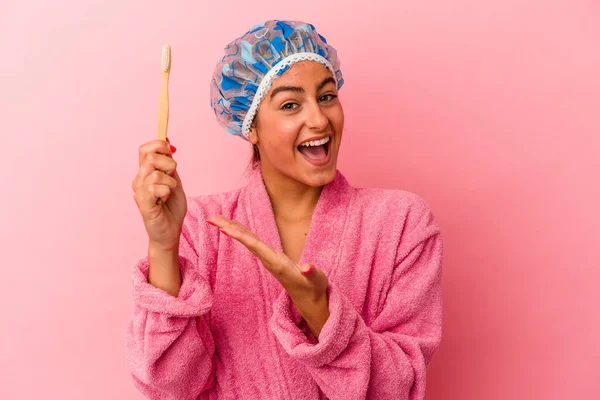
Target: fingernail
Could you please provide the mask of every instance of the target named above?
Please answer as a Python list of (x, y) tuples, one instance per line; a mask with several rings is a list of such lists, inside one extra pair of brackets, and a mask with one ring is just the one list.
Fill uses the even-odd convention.
[(172, 171), (170, 174), (171, 177), (175, 177), (175, 171)]
[(169, 196), (167, 196), (164, 201), (165, 203), (168, 202), (169, 198)]
[(309, 275), (312, 271), (312, 267), (309, 267), (309, 269), (305, 271), (301, 271), (302, 274), (306, 276), (307, 275)]
[(208, 223), (213, 226), (218, 226), (216, 224), (211, 221), (207, 220), (207, 224)]
[(168, 137), (167, 136), (166, 140), (169, 144), (170, 142), (170, 141)]
[(219, 229), (220, 231), (221, 232), (227, 236), (229, 236), (223, 229)]
[(171, 145), (170, 146), (170, 150), (172, 153), (176, 152), (177, 148)]

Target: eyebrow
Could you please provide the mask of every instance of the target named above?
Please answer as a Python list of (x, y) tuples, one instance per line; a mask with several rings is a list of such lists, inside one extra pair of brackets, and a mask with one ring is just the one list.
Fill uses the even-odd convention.
[[(281, 86), (274, 89), (273, 90), (270, 96), (270, 100), (271, 99), (280, 92), (289, 91), (300, 93), (304, 93), (305, 92), (303, 88), (302, 87), (294, 86)], [(325, 78), (317, 87), (317, 91), (322, 89), (325, 86), (330, 83), (334, 83), (335, 85), (335, 81), (334, 78), (330, 76), (330, 77)]]

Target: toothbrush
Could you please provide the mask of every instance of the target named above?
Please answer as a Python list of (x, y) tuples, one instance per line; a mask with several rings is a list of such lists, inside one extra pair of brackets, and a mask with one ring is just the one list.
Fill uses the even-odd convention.
[[(162, 74), (162, 86), (159, 100), (158, 117), (158, 139), (161, 140), (166, 141), (167, 137), (167, 133), (169, 112), (168, 86), (171, 63), (171, 49), (169, 45), (164, 45), (162, 48), (161, 62)], [(159, 198), (156, 203), (161, 206), (164, 202)]]
[(171, 49), (169, 45), (163, 45), (162, 50), (161, 64), (162, 70), (162, 84), (159, 102), (158, 117), (158, 139), (166, 141), (167, 136), (167, 132), (169, 112), (168, 85), (171, 63)]

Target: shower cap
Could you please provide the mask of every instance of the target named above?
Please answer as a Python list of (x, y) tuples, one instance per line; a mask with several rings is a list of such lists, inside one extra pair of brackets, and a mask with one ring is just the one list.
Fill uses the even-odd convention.
[(274, 79), (281, 75), (297, 62), (311, 60), (325, 65), (332, 73), (338, 89), (343, 85), (343, 78), (336, 50), (328, 44), (325, 38), (318, 33), (313, 25), (298, 21), (286, 21), (272, 20), (255, 25), (247, 33), (231, 42), (225, 49), (225, 54), (216, 66), (211, 83), (210, 102), (219, 123), (231, 134), (237, 135), (247, 140), (250, 127), (263, 98), (270, 88)]

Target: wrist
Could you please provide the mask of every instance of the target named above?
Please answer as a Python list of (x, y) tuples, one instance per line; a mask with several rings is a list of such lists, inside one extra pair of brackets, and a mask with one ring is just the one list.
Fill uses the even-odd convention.
[(327, 296), (328, 295), (324, 294), (317, 297), (309, 298), (304, 297), (302, 298), (295, 298), (294, 296), (290, 296), (294, 305), (300, 314), (304, 317), (305, 315), (309, 316), (316, 313), (322, 313), (323, 310), (328, 309), (328, 303)]
[(150, 276), (154, 270), (154, 272), (160, 271), (168, 271), (179, 270), (179, 251), (178, 246), (174, 247), (170, 246), (165, 247), (165, 246), (158, 244), (150, 243), (148, 249), (148, 256), (150, 267)]
[(163, 290), (177, 298), (182, 283), (180, 270), (178, 249), (154, 244), (150, 243), (148, 250), (149, 263), (148, 282), (152, 285)]
[(321, 330), (330, 316), (328, 300), (326, 293), (318, 298), (309, 300), (299, 301), (295, 301), (292, 297), (292, 302), (300, 315), (304, 320), (315, 337), (318, 341)]
[(178, 242), (171, 245), (166, 245), (150, 241), (149, 240), (148, 250), (148, 254), (150, 258), (157, 257), (162, 257), (169, 256), (178, 255), (179, 251), (179, 244)]

